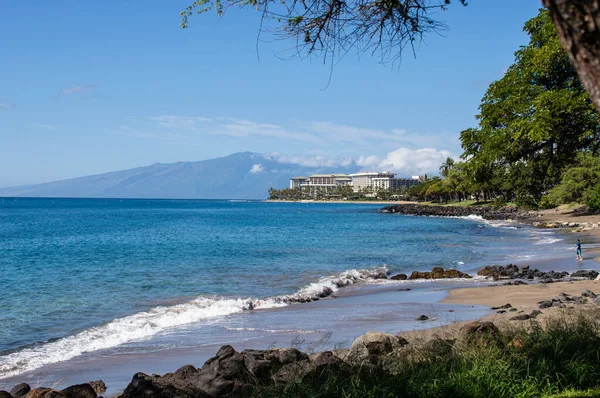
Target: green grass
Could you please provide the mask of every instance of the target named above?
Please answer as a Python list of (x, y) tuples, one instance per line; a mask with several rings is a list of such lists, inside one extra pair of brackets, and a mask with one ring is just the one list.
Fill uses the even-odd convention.
[(565, 391), (561, 393), (552, 395), (547, 395), (543, 398), (600, 398), (600, 388), (595, 388), (584, 391), (571, 390)]
[[(302, 384), (289, 384), (271, 385), (256, 393), (257, 397), (421, 397), (484, 397), (488, 398), (565, 397), (600, 397), (600, 330), (595, 319), (582, 318), (576, 321), (563, 319), (553, 321), (543, 328), (535, 323), (529, 331), (524, 328), (504, 332), (495, 340), (485, 339), (470, 342), (458, 341), (448, 353), (442, 354), (409, 348), (400, 355), (386, 361), (385, 366), (353, 373), (331, 370), (324, 374), (304, 380)], [(515, 347), (514, 341), (520, 341)]]

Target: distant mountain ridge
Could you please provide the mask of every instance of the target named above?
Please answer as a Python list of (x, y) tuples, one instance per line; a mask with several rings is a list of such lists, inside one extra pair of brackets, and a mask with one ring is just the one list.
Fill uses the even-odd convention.
[(216, 199), (265, 199), (268, 195), (267, 190), (271, 187), (279, 189), (289, 187), (289, 179), (294, 176), (321, 173), (350, 173), (357, 172), (359, 168), (355, 163), (346, 166), (326, 167), (309, 167), (291, 163), (284, 163), (266, 155), (249, 152), (242, 152), (223, 157), (195, 162), (157, 163), (148, 166), (46, 183), (8, 188), (0, 188), (0, 196), (9, 197), (62, 197), (115, 198)]

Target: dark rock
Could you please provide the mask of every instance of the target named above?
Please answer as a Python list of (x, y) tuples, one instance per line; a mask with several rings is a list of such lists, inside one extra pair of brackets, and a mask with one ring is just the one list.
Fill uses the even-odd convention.
[(413, 289), (409, 288), (402, 288), (400, 289), (396, 290), (398, 291), (410, 291)]
[(580, 270), (571, 274), (571, 277), (578, 278), (590, 279), (591, 280), (595, 279), (599, 274), (597, 271), (591, 270)]
[(31, 391), (31, 387), (27, 384), (26, 383), (22, 383), (13, 387), (13, 388), (10, 392), (11, 396), (15, 398), (21, 398)]
[(68, 387), (61, 392), (68, 398), (97, 398), (97, 395), (93, 387), (90, 384), (86, 383), (85, 384), (73, 385)]
[(322, 298), (328, 297), (329, 296), (333, 294), (334, 292), (331, 288), (327, 287), (324, 287), (322, 291), (319, 293), (319, 297)]
[(131, 381), (121, 396), (121, 398), (137, 398), (144, 397), (167, 398), (176, 397), (189, 398), (193, 397), (204, 398), (211, 398), (211, 396), (202, 391), (192, 381), (180, 380), (171, 378), (168, 374), (164, 376), (150, 376), (143, 373), (136, 373), (133, 377)]
[(508, 303), (507, 304), (497, 307), (491, 307), (492, 310), (507, 309), (513, 308), (512, 307), (512, 305)]
[(530, 315), (531, 319), (532, 318), (538, 317), (537, 316), (542, 314), (542, 311), (537, 310), (533, 310)]
[(541, 301), (538, 303), (538, 307), (541, 309), (549, 308), (553, 306), (553, 301), (549, 300), (544, 300), (546, 301)]
[(503, 278), (508, 279), (517, 279), (519, 271), (518, 265), (510, 264), (505, 266), (497, 265), (488, 265), (478, 271), (477, 275), (495, 279), (499, 279)]
[(409, 344), (408, 340), (407, 340), (403, 337), (399, 335), (395, 336), (397, 337), (398, 345), (401, 347), (403, 347)]
[(308, 381), (313, 382), (318, 382), (322, 380), (326, 380), (331, 373), (340, 374), (338, 373), (347, 374), (351, 373), (351, 367), (335, 355), (330, 351), (326, 351), (317, 355), (315, 359), (312, 362), (313, 368), (303, 378), (302, 383), (306, 383)]
[(497, 338), (500, 336), (500, 332), (494, 323), (490, 322), (479, 321), (475, 321), (467, 324), (461, 327), (459, 332), (462, 338), (466, 340), (471, 340), (476, 338), (480, 339), (483, 338), (487, 339), (492, 338)]
[(295, 349), (247, 350), (239, 353), (230, 346), (222, 346), (215, 356), (206, 361), (202, 368), (198, 369), (190, 365), (186, 365), (175, 372), (160, 376), (155, 375), (149, 376), (142, 373), (136, 374), (123, 393), (122, 398), (127, 398), (147, 396), (162, 397), (237, 397), (249, 395), (258, 382), (268, 382), (278, 374), (279, 380), (284, 380), (289, 377), (301, 367), (306, 374), (310, 369), (309, 356)]
[(106, 391), (106, 387), (105, 383), (101, 380), (95, 380), (97, 381), (92, 381), (88, 382), (89, 386), (90, 384), (94, 390), (97, 394), (101, 394), (105, 392)]
[(422, 350), (426, 353), (433, 356), (438, 357), (442, 357), (447, 355), (451, 353), (455, 340), (453, 339), (447, 339), (435, 338), (428, 341), (423, 345)]
[(33, 389), (28, 393), (27, 398), (67, 398), (65, 394), (63, 392), (54, 390), (49, 388), (40, 387), (38, 388)]
[(425, 315), (422, 315), (418, 317), (414, 320), (420, 321), (424, 321), (429, 320), (429, 317)]
[(598, 296), (595, 293), (590, 290), (586, 290), (582, 292), (581, 296), (586, 297), (592, 298), (596, 298)]
[(501, 314), (506, 313), (506, 310), (500, 310), (496, 311), (497, 314)]
[(437, 279), (460, 278), (471, 278), (470, 275), (454, 269), (449, 269), (445, 270), (441, 267), (433, 267), (431, 272), (423, 272), (413, 271), (412, 273), (408, 278), (409, 280), (420, 279)]
[(405, 280), (407, 279), (407, 275), (405, 274), (398, 274), (393, 276), (389, 279), (394, 280)]
[(508, 285), (508, 286), (512, 285), (516, 286), (517, 285), (527, 285), (529, 284), (521, 280), (515, 280), (502, 284), (504, 285)]
[(356, 365), (361, 365), (365, 363), (369, 363), (375, 365), (381, 361), (382, 357), (390, 353), (396, 348), (400, 347), (400, 341), (398, 337), (387, 333), (375, 332), (369, 332), (358, 337), (353, 343), (348, 352), (346, 359), (347, 361)]
[(517, 311), (517, 308), (510, 308), (509, 310), (510, 312), (514, 312)]
[(529, 320), (531, 318), (530, 315), (526, 314), (522, 314), (510, 318), (509, 320), (514, 320), (518, 321)]
[(540, 280), (540, 283), (548, 284), (549, 283), (554, 283), (556, 282), (552, 279), (544, 279)]
[(13, 397), (9, 392), (5, 391), (0, 391), (0, 398), (13, 398)]

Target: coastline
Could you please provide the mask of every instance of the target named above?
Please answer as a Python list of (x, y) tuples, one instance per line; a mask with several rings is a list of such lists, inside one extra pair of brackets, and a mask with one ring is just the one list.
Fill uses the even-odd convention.
[[(559, 292), (579, 294), (584, 288), (588, 288), (599, 294), (600, 286), (597, 281), (571, 282), (559, 282), (549, 285), (507, 286), (463, 287), (449, 281), (438, 281), (439, 286), (430, 286), (429, 294), (433, 293), (436, 298), (435, 303), (424, 302), (433, 308), (436, 303), (442, 306), (449, 305), (455, 305), (459, 307), (447, 307), (453, 310), (438, 310), (431, 312), (439, 317), (436, 321), (418, 325), (420, 327), (428, 325), (429, 329), (409, 330), (400, 333), (410, 339), (422, 339), (426, 336), (445, 335), (451, 335), (461, 326), (474, 319), (491, 320), (495, 322), (502, 322), (508, 315), (489, 313), (488, 303), (489, 295), (493, 296), (495, 306), (504, 305), (503, 300), (510, 297), (516, 293), (533, 291), (536, 293), (526, 294), (527, 298), (526, 302), (515, 302), (514, 306), (522, 306), (517, 310), (527, 312), (533, 310), (537, 301), (551, 299), (551, 295), (545, 294), (556, 291), (550, 289), (559, 289)], [(197, 366), (201, 365), (204, 360), (218, 352), (218, 344), (209, 345), (203, 355), (184, 353), (185, 349), (179, 349), (181, 356), (174, 353), (165, 355), (161, 353), (148, 355), (145, 359), (152, 358), (153, 361), (162, 362), (162, 366), (158, 369), (158, 373), (165, 373), (185, 364), (179, 359), (186, 358)], [(367, 286), (356, 290), (363, 290), (359, 293), (343, 290), (338, 294), (337, 298), (359, 297), (361, 295), (369, 297), (367, 305), (382, 305), (382, 295), (367, 293), (371, 287)], [(287, 312), (291, 310), (296, 312), (311, 311), (330, 303), (339, 302), (337, 301), (323, 300), (319, 302), (308, 303), (286, 308)], [(369, 320), (366, 328), (389, 329), (381, 331), (393, 332), (394, 318), (376, 320)], [(234, 348), (255, 348), (262, 343), (265, 348), (271, 343), (263, 341), (257, 345), (258, 341), (247, 341), (241, 340)], [(578, 232), (578, 236), (585, 233), (594, 244), (600, 243), (600, 229), (596, 228), (590, 231)], [(518, 220), (522, 223), (531, 224), (542, 221), (554, 221), (551, 214), (547, 220), (542, 217), (536, 216), (526, 220)], [(104, 361), (100, 360), (96, 369), (102, 370), (110, 369), (114, 364), (110, 360)], [(141, 355), (134, 355), (128, 359), (133, 364), (143, 365), (144, 360)], [(388, 295), (398, 295), (398, 285), (394, 284), (384, 291)], [(139, 367), (124, 375), (117, 376), (130, 379), (135, 371), (152, 371)], [(480, 315), (461, 320), (459, 315), (468, 313), (470, 310), (474, 315), (477, 311)], [(67, 367), (62, 374), (76, 376), (71, 368)], [(10, 383), (16, 384), (20, 380), (20, 376), (10, 377)], [(559, 232), (565, 234), (571, 234), (567, 228), (561, 228)], [(83, 374), (90, 375), (90, 380), (92, 373), (83, 371), (79, 372), (79, 377)], [(407, 296), (417, 298), (412, 295), (418, 291), (406, 292)], [(405, 319), (405, 321), (414, 321), (414, 313), (410, 312), (411, 319)], [(561, 221), (569, 221), (569, 215), (567, 214)], [(72, 384), (72, 379), (64, 381), (68, 384)], [(114, 387), (109, 385), (110, 391), (115, 392)], [(272, 314), (276, 314), (280, 310), (274, 309)], [(548, 313), (555, 313), (556, 309), (551, 309)], [(79, 364), (85, 368), (85, 360)], [(353, 304), (347, 305), (358, 305), (355, 298)], [(440, 326), (437, 321), (441, 321), (445, 324)], [(587, 258), (583, 263), (584, 267), (588, 262)], [(4, 384), (5, 380), (0, 380), (0, 384)], [(572, 267), (565, 262), (565, 267)], [(50, 384), (56, 383), (57, 377)], [(365, 204), (376, 204), (371, 201)], [(568, 285), (569, 289), (561, 288)], [(276, 339), (275, 334), (270, 338)], [(346, 336), (350, 338), (359, 336)]]
[(359, 200), (321, 200), (300, 200), (296, 201), (288, 200), (276, 200), (268, 199), (264, 202), (273, 203), (303, 203), (326, 204), (361, 204), (384, 205), (412, 204), (416, 204), (418, 202), (406, 201), (387, 201), (375, 200), (371, 201)]

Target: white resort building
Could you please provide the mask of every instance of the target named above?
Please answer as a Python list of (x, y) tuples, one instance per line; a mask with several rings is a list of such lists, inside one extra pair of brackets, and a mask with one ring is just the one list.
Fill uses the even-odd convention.
[(299, 188), (303, 189), (308, 196), (316, 197), (318, 192), (328, 193), (341, 186), (350, 186), (355, 193), (370, 191), (366, 196), (373, 196), (380, 190), (391, 191), (402, 188), (409, 188), (422, 182), (421, 176), (414, 176), (410, 178), (396, 178), (396, 173), (386, 172), (363, 172), (349, 175), (343, 174), (314, 174), (309, 177), (299, 176), (290, 179), (290, 189)]

